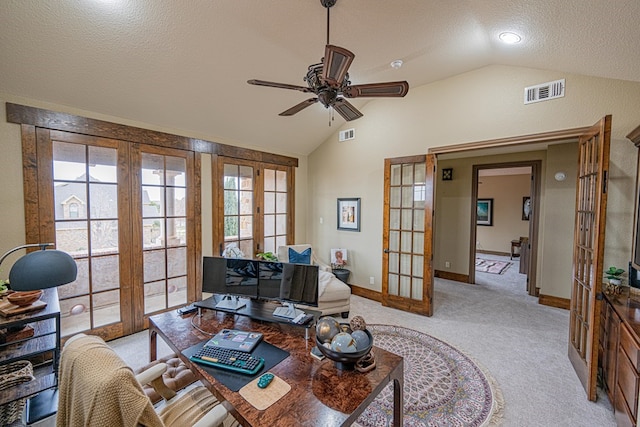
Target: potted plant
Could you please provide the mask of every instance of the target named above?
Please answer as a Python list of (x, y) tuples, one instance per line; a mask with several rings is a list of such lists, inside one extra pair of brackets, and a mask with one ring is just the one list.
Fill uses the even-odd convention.
[(605, 271), (605, 275), (608, 280), (610, 284), (614, 285), (618, 285), (618, 286), (622, 284), (622, 276), (624, 272), (624, 270), (623, 269), (612, 266), (607, 270)]
[(275, 255), (271, 252), (262, 252), (256, 254), (256, 258), (268, 261), (274, 262), (278, 260), (276, 255)]

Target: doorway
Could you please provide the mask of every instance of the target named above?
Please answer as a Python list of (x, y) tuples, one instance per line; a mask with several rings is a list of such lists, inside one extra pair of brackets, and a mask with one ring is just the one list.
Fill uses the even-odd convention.
[(476, 283), (476, 260), (478, 252), (499, 255), (508, 254), (512, 258), (517, 255), (519, 272), (526, 275), (526, 290), (529, 295), (537, 296), (538, 290), (536, 285), (537, 235), (539, 216), (537, 206), (539, 205), (541, 160), (533, 160), (487, 164), (473, 165), (472, 186), (472, 216), (470, 238), (469, 283)]

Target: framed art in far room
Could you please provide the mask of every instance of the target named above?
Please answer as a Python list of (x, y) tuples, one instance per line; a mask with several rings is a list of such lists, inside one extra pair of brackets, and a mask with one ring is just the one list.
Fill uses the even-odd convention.
[(487, 199), (477, 199), (477, 216), (476, 220), (478, 225), (489, 226), (493, 226), (493, 198)]
[(337, 198), (337, 230), (356, 231), (360, 232), (360, 198)]

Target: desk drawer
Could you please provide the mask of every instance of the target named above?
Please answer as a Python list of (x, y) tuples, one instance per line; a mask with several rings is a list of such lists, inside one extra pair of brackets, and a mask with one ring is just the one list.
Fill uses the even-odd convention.
[(623, 349), (631, 363), (636, 371), (640, 371), (640, 350), (639, 346), (635, 341), (629, 331), (626, 325), (622, 324), (620, 331), (619, 345)]

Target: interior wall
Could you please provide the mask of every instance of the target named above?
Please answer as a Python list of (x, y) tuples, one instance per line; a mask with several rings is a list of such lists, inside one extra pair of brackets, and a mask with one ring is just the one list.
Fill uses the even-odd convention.
[[(381, 290), (382, 229), (384, 159), (389, 158), (427, 153), (429, 148), (589, 126), (608, 114), (612, 114), (610, 185), (605, 260), (612, 257), (630, 259), (630, 234), (633, 222), (633, 202), (635, 167), (636, 149), (625, 137), (640, 122), (640, 83), (501, 65), (493, 65), (420, 87), (412, 87), (405, 98), (375, 100), (360, 107), (365, 116), (335, 129), (336, 133), (309, 156), (309, 220), (310, 240), (321, 254), (328, 254), (331, 247), (348, 247), (352, 283), (377, 291)], [(441, 208), (436, 205), (435, 258), (442, 260), (442, 247), (453, 247), (450, 260), (461, 267), (468, 266), (469, 240), (469, 203), (462, 200), (455, 204), (463, 206), (462, 210), (446, 210), (444, 215), (437, 215)], [(337, 230), (335, 218), (336, 201), (337, 197), (362, 197), (362, 231), (358, 233)], [(566, 78), (566, 97), (527, 105), (523, 105), (523, 89), (528, 86)], [(348, 128), (356, 129), (356, 140), (341, 143), (337, 141), (337, 132)], [(567, 203), (563, 208), (572, 211), (575, 203)], [(442, 231), (440, 222), (446, 222), (451, 225)], [(465, 184), (470, 187), (471, 180), (469, 176)], [(439, 182), (435, 192), (442, 191)], [(546, 152), (537, 157), (546, 158)], [(372, 276), (374, 285), (368, 284)]]
[(493, 198), (493, 226), (478, 225), (476, 233), (476, 251), (484, 251), (510, 253), (511, 241), (518, 240), (520, 236), (528, 236), (529, 221), (522, 220), (522, 211), (523, 197), (530, 197), (531, 174), (525, 175), (508, 175), (480, 176), (478, 184), (478, 198)]
[[(147, 129), (233, 145), (239, 145), (231, 141), (226, 141), (213, 135), (187, 134), (183, 130), (156, 126), (69, 107), (21, 97), (8, 94), (0, 93), (0, 149), (2, 153), (0, 157), (0, 170), (2, 170), (2, 184), (0, 188), (0, 204), (2, 211), (0, 225), (0, 255), (12, 248), (25, 243), (24, 201), (22, 167), (21, 134), (20, 125), (6, 122), (6, 103), (10, 102), (40, 108)], [(211, 191), (211, 156), (203, 153), (201, 170), (202, 178), (202, 244), (204, 256), (213, 254), (212, 239), (213, 209)], [(295, 230), (297, 238), (306, 240), (307, 221), (307, 163), (306, 156), (283, 152), (274, 153), (299, 158), (299, 165), (296, 171), (295, 205), (296, 213)], [(24, 254), (19, 251), (7, 258), (0, 268), (0, 278), (6, 278), (13, 262)], [(247, 148), (258, 148), (248, 145), (243, 145)]]

